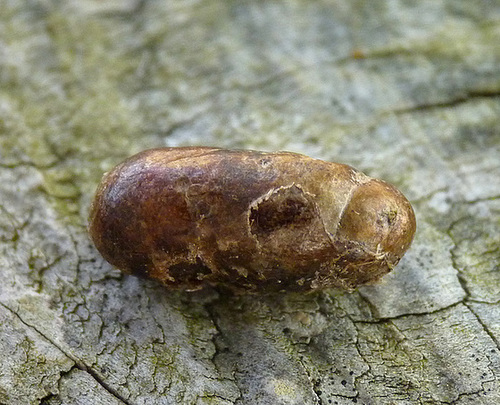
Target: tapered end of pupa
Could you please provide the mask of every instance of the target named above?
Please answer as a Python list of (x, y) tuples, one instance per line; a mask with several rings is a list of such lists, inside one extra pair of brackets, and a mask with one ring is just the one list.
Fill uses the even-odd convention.
[(416, 228), (416, 222), (414, 212), (409, 202), (401, 192), (391, 185), (380, 180), (372, 179), (372, 180), (356, 188), (343, 214), (337, 236), (343, 236), (348, 240), (361, 242), (377, 250), (391, 253), (399, 257), (403, 255), (411, 244)]
[[(409, 202), (401, 192), (391, 185), (377, 179), (373, 179), (357, 187), (343, 213), (336, 237), (340, 240), (350, 241), (358, 246), (358, 258), (360, 262), (365, 262), (367, 271), (359, 281), (366, 282), (376, 281), (382, 275), (391, 270), (399, 261), (411, 244), (416, 230), (415, 214)], [(379, 263), (370, 267), (369, 262)]]

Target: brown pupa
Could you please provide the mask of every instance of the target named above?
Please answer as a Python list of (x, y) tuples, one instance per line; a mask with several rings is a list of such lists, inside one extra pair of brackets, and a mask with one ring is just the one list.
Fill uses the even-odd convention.
[(327, 162), (290, 152), (271, 153), (203, 147), (149, 149), (131, 157), (104, 175), (91, 208), (89, 233), (97, 248), (106, 260), (126, 273), (156, 279), (169, 288), (195, 290), (207, 285), (219, 285), (238, 292), (307, 291), (331, 287), (339, 287), (350, 290), (359, 285), (373, 282), (393, 269), (410, 245), (416, 228), (414, 212), (408, 200), (392, 185), (369, 177), (347, 165)]

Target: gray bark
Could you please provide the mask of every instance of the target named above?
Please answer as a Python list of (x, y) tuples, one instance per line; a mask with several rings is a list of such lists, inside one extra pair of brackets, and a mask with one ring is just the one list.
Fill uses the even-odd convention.
[[(0, 0), (0, 404), (367, 404), (487, 404), (500, 403), (500, 2), (459, 0), (384, 1), (299, 0), (285, 1), (194, 1)], [(289, 150), (350, 165), (397, 185), (413, 203), (419, 226), (414, 244), (398, 267), (379, 284), (350, 293), (334, 290), (309, 295), (287, 294), (269, 297), (229, 297), (211, 289), (195, 293), (170, 292), (154, 282), (123, 275), (102, 260), (86, 236), (86, 218), (93, 193), (102, 173), (129, 155), (148, 147), (204, 145), (271, 150)]]

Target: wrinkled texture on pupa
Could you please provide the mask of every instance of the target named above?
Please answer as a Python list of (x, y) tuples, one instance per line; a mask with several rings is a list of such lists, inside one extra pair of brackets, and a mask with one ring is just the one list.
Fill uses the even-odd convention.
[(394, 268), (411, 243), (416, 227), (412, 206), (399, 191), (385, 182), (371, 178), (347, 165), (326, 162), (295, 153), (283, 152), (270, 153), (201, 147), (153, 149), (142, 152), (121, 163), (103, 177), (91, 209), (89, 231), (96, 246), (106, 260), (127, 273), (159, 280), (167, 287), (195, 290), (207, 284), (224, 286), (238, 292), (255, 291), (306, 291), (331, 287), (350, 289), (362, 284), (374, 282)]

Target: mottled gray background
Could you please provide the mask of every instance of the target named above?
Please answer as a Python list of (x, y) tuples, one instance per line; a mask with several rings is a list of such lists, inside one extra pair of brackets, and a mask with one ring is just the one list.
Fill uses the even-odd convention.
[[(370, 405), (431, 404), (500, 404), (500, 2), (495, 0), (292, 0), (288, 1), (230, 0), (24, 0), (0, 0), (0, 404), (224, 404)], [(102, 173), (131, 154), (150, 147), (197, 144), (268, 150), (288, 150), (349, 164), (397, 185), (414, 204), (419, 228), (414, 244), (397, 269), (379, 284), (351, 294), (335, 290), (309, 295), (283, 295), (272, 297), (228, 297), (211, 290), (191, 294), (168, 291), (153, 282), (125, 276), (102, 260), (88, 239), (85, 227), (90, 200)]]

